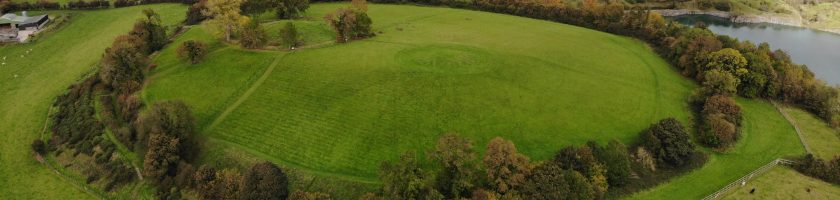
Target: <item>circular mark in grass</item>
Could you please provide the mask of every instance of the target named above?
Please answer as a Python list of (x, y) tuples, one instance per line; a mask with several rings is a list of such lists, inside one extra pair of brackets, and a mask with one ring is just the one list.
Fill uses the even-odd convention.
[(396, 60), (401, 64), (402, 68), (408, 71), (419, 72), (425, 72), (449, 74), (473, 74), (486, 72), (492, 70), (499, 62), (498, 57), (491, 53), (481, 49), (473, 47), (458, 45), (430, 45), (413, 48), (409, 48), (401, 51), (396, 54)]

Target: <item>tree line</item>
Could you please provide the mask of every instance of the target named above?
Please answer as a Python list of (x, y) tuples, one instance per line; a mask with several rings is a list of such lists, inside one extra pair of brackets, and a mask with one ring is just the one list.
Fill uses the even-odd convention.
[(801, 173), (833, 184), (840, 184), (840, 156), (836, 157), (833, 159), (827, 161), (816, 157), (811, 154), (809, 154), (801, 158), (796, 159), (796, 161), (792, 167)]
[(617, 140), (609, 141), (607, 145), (599, 145), (593, 141), (581, 146), (570, 146), (560, 149), (550, 161), (534, 162), (526, 156), (518, 152), (513, 142), (497, 137), (488, 142), (483, 158), (478, 156), (471, 141), (454, 134), (445, 134), (439, 138), (433, 150), (427, 153), (428, 159), (434, 163), (434, 167), (430, 170), (421, 166), (421, 162), (414, 151), (405, 152), (398, 160), (382, 163), (379, 176), (383, 184), (381, 189), (375, 193), (367, 194), (360, 199), (602, 199), (624, 195), (652, 186), (676, 174), (702, 165), (706, 159), (706, 155), (696, 150), (689, 140), (690, 137), (681, 123), (671, 118), (657, 122), (641, 133), (637, 143), (629, 147)]
[[(162, 49), (169, 41), (169, 34), (161, 22), (158, 14), (149, 8), (143, 11), (145, 17), (137, 21), (130, 33), (117, 37), (111, 46), (105, 50), (97, 72), (83, 81), (70, 87), (68, 92), (58, 97), (55, 104), (59, 111), (51, 115), (52, 124), (50, 129), (53, 133), (49, 141), (35, 140), (30, 147), (39, 155), (69, 153), (76, 155), (82, 153), (95, 157), (96, 169), (106, 169), (87, 175), (87, 182), (103, 179), (107, 180), (103, 189), (108, 192), (121, 185), (135, 181), (137, 176), (131, 164), (115, 155), (116, 146), (104, 133), (110, 131), (117, 141), (142, 157), (142, 176), (156, 188), (157, 199), (181, 199), (184, 190), (195, 191), (200, 199), (285, 199), (289, 196), (287, 179), (283, 171), (275, 165), (265, 162), (256, 164), (243, 175), (234, 169), (223, 169), (219, 171), (209, 166), (194, 167), (196, 157), (200, 152), (194, 118), (188, 106), (180, 101), (169, 101), (157, 102), (142, 112), (143, 103), (135, 93), (141, 89), (146, 73), (155, 67), (149, 60), (149, 55)], [(295, 192), (299, 196), (307, 197), (311, 193)], [(102, 109), (96, 110), (97, 99)]]
[[(38, 10), (52, 10), (67, 9), (71, 10), (82, 9), (86, 10), (93, 9), (103, 9), (111, 7), (111, 3), (107, 0), (89, 0), (87, 1), (83, 0), (69, 1), (63, 5), (57, 2), (46, 0), (42, 0), (32, 3), (28, 1), (18, 2), (11, 0), (0, 0), (0, 12), (5, 13), (17, 11)], [(193, 4), (198, 0), (117, 0), (113, 2), (113, 7), (116, 8), (147, 4), (162, 3), (174, 3)]]

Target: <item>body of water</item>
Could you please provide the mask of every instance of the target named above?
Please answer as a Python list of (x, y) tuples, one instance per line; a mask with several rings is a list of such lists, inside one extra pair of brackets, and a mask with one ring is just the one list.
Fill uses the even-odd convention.
[(819, 78), (826, 81), (831, 85), (840, 85), (840, 34), (833, 33), (805, 28), (771, 24), (761, 23), (732, 23), (727, 20), (711, 16), (703, 15), (685, 15), (671, 18), (683, 24), (692, 25), (698, 22), (703, 22), (707, 24), (709, 29), (716, 34), (725, 35), (743, 40), (749, 40), (756, 44), (764, 42), (768, 43), (772, 49), (781, 49), (787, 52), (795, 63), (806, 65)]

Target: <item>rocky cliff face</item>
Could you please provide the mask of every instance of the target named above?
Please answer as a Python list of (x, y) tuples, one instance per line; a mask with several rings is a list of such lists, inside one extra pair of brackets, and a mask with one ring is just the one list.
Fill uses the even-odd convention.
[[(664, 9), (660, 10), (651, 10), (652, 12), (656, 12), (664, 16), (696, 15), (708, 15), (726, 19), (735, 23), (767, 23), (801, 27), (807, 27), (803, 20), (798, 17), (784, 17), (772, 16), (750, 15), (742, 15), (720, 11), (704, 11), (696, 10), (674, 9)], [(840, 34), (840, 29), (817, 29), (820, 30)]]

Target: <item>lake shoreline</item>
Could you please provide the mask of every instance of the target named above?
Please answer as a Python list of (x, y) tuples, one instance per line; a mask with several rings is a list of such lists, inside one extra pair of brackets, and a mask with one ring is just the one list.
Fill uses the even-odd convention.
[(765, 16), (759, 15), (745, 15), (721, 11), (706, 11), (698, 10), (676, 9), (656, 9), (650, 11), (658, 13), (666, 17), (673, 17), (687, 15), (707, 15), (725, 19), (734, 23), (764, 23), (781, 25), (799, 27), (828, 32), (836, 34), (840, 34), (840, 28), (836, 29), (831, 29), (815, 28), (806, 26), (800, 21), (802, 20), (788, 17)]

